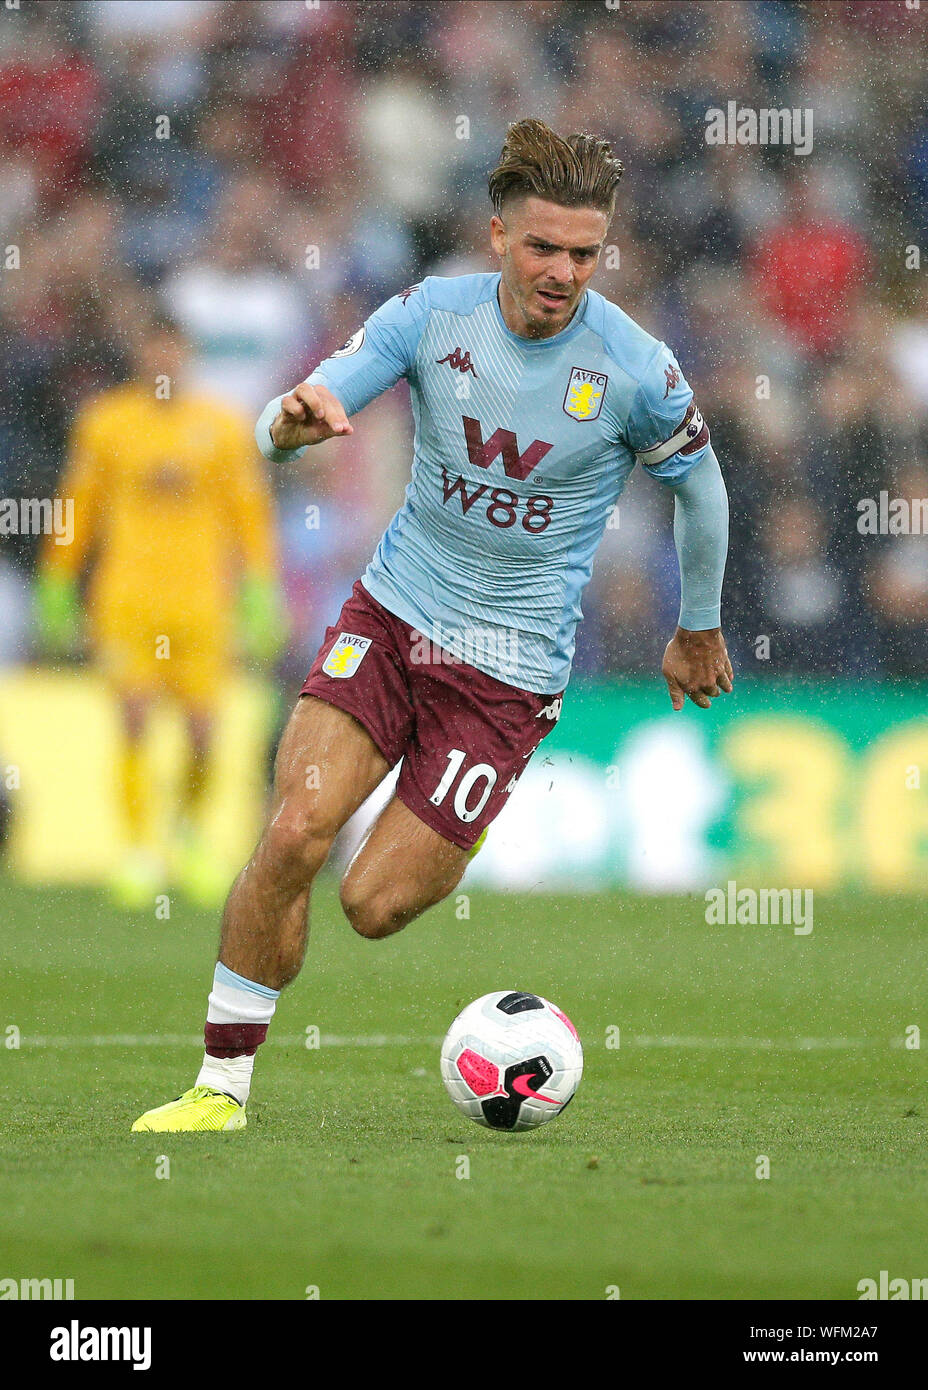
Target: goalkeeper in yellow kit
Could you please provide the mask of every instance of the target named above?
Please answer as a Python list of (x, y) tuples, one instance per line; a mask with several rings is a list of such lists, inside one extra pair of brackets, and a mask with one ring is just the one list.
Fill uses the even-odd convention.
[[(195, 897), (208, 903), (228, 886), (212, 878), (209, 855), (195, 831), (207, 769), (214, 712), (223, 686), (233, 671), (239, 641), (253, 661), (273, 661), (286, 635), (277, 581), (271, 497), (248, 423), (222, 402), (187, 393), (182, 382), (189, 348), (177, 325), (159, 318), (142, 335), (136, 379), (98, 395), (77, 414), (59, 493), (74, 502), (74, 538), (72, 546), (48, 544), (41, 555), (36, 594), (39, 633), (49, 652), (73, 650), (85, 634), (94, 659), (118, 694), (123, 718), (120, 788), (129, 842), (112, 887), (127, 907), (145, 904), (164, 885), (165, 865), (145, 841), (146, 793), (141, 751), (146, 718), (154, 700), (173, 695), (184, 710), (189, 737), (179, 861), (181, 883)], [(81, 609), (81, 580), (86, 577), (86, 628)]]

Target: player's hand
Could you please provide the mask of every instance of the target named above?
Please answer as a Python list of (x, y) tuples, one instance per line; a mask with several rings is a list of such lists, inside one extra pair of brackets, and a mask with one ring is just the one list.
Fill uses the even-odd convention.
[(679, 628), (665, 650), (662, 669), (674, 711), (681, 710), (687, 696), (700, 708), (709, 709), (712, 700), (723, 692), (731, 693), (733, 686), (733, 671), (720, 628), (696, 631)]
[(311, 386), (304, 382), (282, 398), (281, 409), (271, 426), (271, 438), (276, 448), (289, 449), (316, 444), (330, 438), (351, 435), (353, 430), (342, 405), (335, 396), (322, 385)]

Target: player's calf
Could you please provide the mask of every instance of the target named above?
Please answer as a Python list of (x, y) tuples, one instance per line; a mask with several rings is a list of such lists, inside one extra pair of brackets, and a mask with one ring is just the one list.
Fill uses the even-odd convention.
[(284, 801), (272, 816), (254, 854), (235, 882), (224, 911), (220, 959), (239, 974), (279, 990), (299, 974), (305, 950), (307, 918), (312, 881), (326, 860), (339, 826), (321, 807)]
[(220, 956), (222, 964), (246, 979), (279, 991), (299, 973), (305, 949), (310, 892), (313, 880), (327, 858), (336, 833), (383, 777), (388, 767), (368, 735), (350, 715), (313, 697), (300, 699), (282, 738), (276, 761), (274, 797), (268, 821), (256, 851), (234, 885), (224, 912)]
[(340, 894), (343, 911), (354, 930), (365, 939), (379, 940), (398, 932), (429, 908), (445, 898), (457, 884), (459, 876), (445, 887), (424, 901), (409, 902), (404, 894), (383, 887), (371, 893), (356, 883), (343, 881)]

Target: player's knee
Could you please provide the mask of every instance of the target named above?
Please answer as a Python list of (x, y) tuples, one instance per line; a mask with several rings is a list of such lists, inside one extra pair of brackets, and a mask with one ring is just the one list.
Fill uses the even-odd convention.
[(271, 869), (280, 880), (309, 884), (328, 856), (337, 829), (315, 808), (285, 802), (272, 818), (265, 830), (262, 847)]

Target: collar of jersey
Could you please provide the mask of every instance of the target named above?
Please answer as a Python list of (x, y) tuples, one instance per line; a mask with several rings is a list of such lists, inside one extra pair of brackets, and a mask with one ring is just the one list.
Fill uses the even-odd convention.
[(562, 345), (578, 333), (582, 326), (588, 303), (588, 292), (584, 291), (570, 324), (564, 329), (551, 337), (540, 339), (531, 339), (515, 333), (508, 328), (502, 315), (499, 301), (498, 292), (501, 276), (497, 274), (494, 281), (492, 299), (496, 319), (500, 329), (506, 338), (526, 351), (535, 352)]

